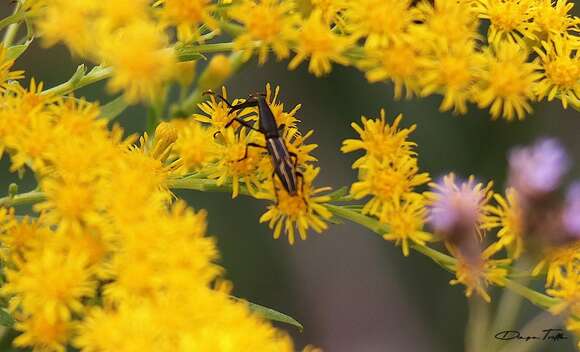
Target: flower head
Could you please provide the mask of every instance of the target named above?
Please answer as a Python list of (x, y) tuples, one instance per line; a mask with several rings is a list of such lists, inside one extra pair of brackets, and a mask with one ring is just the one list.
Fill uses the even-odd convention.
[(486, 229), (500, 228), (497, 234), (499, 246), (507, 247), (509, 255), (515, 259), (520, 257), (523, 252), (524, 246), (524, 213), (517, 193), (513, 188), (507, 189), (505, 198), (498, 194), (493, 195), (497, 205), (490, 205), (486, 206), (486, 211), (488, 215), (485, 221), (484, 225)]
[(305, 22), (299, 32), (297, 42), (296, 55), (290, 62), (288, 68), (293, 69), (310, 56), (309, 71), (317, 76), (321, 76), (330, 72), (332, 62), (336, 62), (343, 65), (348, 65), (348, 61), (344, 55), (344, 53), (351, 45), (353, 41), (352, 39), (339, 35), (332, 31), (328, 24), (324, 21), (320, 10), (314, 10)]
[(271, 48), (278, 59), (283, 59), (288, 57), (290, 52), (290, 44), (296, 39), (300, 17), (294, 10), (295, 5), (293, 1), (265, 0), (243, 0), (231, 8), (229, 12), (230, 17), (244, 25), (244, 32), (235, 39), (235, 46), (239, 49), (245, 49), (244, 55), (246, 59), (250, 58), (254, 50), (256, 40), (259, 44), (258, 55), (258, 59), (260, 63), (266, 63), (268, 52)]
[(490, 44), (497, 45), (503, 41), (509, 41), (515, 43), (524, 44), (524, 38), (535, 39), (534, 33), (536, 29), (536, 24), (532, 21), (534, 13), (536, 0), (479, 0), (477, 8), (480, 13), (480, 18), (488, 19), (491, 23), (488, 32), (488, 40)]
[(541, 77), (536, 71), (538, 67), (535, 63), (527, 62), (528, 52), (519, 45), (512, 43), (501, 43), (492, 50), (488, 49), (483, 54), (483, 69), (478, 74), (478, 83), (475, 87), (474, 98), (480, 108), (490, 107), (490, 111), (494, 119), (502, 116), (508, 120), (512, 120), (515, 114), (520, 121), (528, 113), (532, 111), (529, 101), (534, 98), (534, 92), (535, 82)]
[(509, 155), (509, 184), (516, 189), (519, 194), (528, 199), (540, 198), (556, 190), (560, 185), (562, 178), (566, 173), (570, 166), (569, 157), (560, 142), (555, 139), (546, 139), (539, 140), (531, 146), (527, 147), (517, 147), (512, 150)]
[(434, 191), (430, 196), (433, 202), (430, 206), (430, 212), (429, 221), (435, 232), (441, 235), (447, 240), (458, 243), (462, 242), (462, 238), (469, 237), (476, 233), (482, 236), (482, 225), (485, 219), (485, 206), (494, 193), (491, 191), (492, 181), (485, 186), (481, 183), (477, 183), (473, 176), (469, 177), (467, 181), (456, 180), (455, 175), (452, 173), (445, 176), (437, 183), (430, 184)]
[(198, 39), (199, 35), (199, 29), (200, 25), (204, 24), (213, 29), (218, 25), (211, 15), (216, 6), (209, 0), (162, 0), (157, 2), (160, 6), (159, 11), (160, 21), (166, 25), (176, 26), (178, 39), (185, 42)]
[(329, 219), (332, 215), (328, 209), (323, 204), (329, 201), (331, 197), (317, 194), (329, 190), (329, 188), (315, 188), (312, 183), (318, 174), (320, 169), (311, 166), (307, 166), (304, 171), (303, 176), (299, 177), (298, 192), (294, 197), (288, 193), (279, 185), (279, 181), (275, 178), (271, 188), (261, 197), (272, 198), (273, 195), (277, 200), (276, 204), (268, 206), (268, 211), (261, 216), (260, 222), (268, 222), (271, 229), (274, 229), (274, 238), (279, 238), (283, 228), (291, 245), (295, 240), (295, 228), (303, 241), (307, 238), (307, 230), (310, 228), (319, 233), (326, 229), (327, 225), (324, 221)]
[(404, 256), (409, 256), (409, 248), (410, 242), (422, 245), (433, 238), (430, 233), (423, 231), (423, 226), (427, 217), (427, 213), (426, 200), (424, 196), (420, 194), (415, 194), (407, 197), (406, 201), (400, 201), (396, 203), (389, 203), (381, 215), (380, 221), (388, 226), (388, 232), (382, 236), (384, 239), (394, 241), (397, 245), (401, 245)]
[(542, 43), (542, 48), (534, 48), (539, 56), (541, 68), (543, 72), (540, 81), (536, 83), (535, 91), (539, 99), (547, 98), (550, 101), (557, 97), (561, 102), (563, 107), (567, 109), (569, 102), (573, 107), (580, 108), (580, 59), (578, 55), (578, 48), (573, 48), (573, 44), (561, 37), (557, 37), (552, 41)]

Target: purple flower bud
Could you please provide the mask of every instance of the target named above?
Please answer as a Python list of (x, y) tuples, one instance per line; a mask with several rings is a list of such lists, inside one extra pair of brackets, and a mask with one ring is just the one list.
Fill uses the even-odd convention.
[(455, 175), (451, 173), (442, 178), (437, 184), (432, 185), (435, 189), (433, 205), (431, 205), (429, 221), (435, 232), (444, 236), (450, 239), (456, 236), (468, 236), (476, 231), (481, 221), (483, 215), (483, 211), (482, 207), (489, 198), (489, 188), (492, 186), (485, 187), (480, 183), (476, 183), (474, 178), (470, 177), (467, 181), (455, 180)]
[(571, 235), (579, 240), (580, 240), (580, 180), (571, 185), (568, 191), (566, 196), (566, 200), (563, 211), (562, 216), (562, 222), (565, 230)]
[(536, 198), (544, 196), (556, 190), (559, 186), (562, 178), (571, 165), (567, 154), (563, 146), (558, 140), (551, 138), (545, 138), (537, 141), (534, 145), (527, 147), (515, 147), (509, 154), (509, 184), (513, 187), (526, 198)]

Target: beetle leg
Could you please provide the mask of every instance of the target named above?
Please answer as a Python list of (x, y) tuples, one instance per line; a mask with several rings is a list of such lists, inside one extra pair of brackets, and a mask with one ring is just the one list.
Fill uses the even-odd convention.
[(288, 152), (291, 158), (293, 157), (294, 158), (293, 162), (293, 166), (296, 171), (297, 169), (297, 165), (298, 157), (296, 153), (292, 152), (288, 151), (290, 152)]
[(235, 121), (248, 128), (258, 132), (262, 132), (262, 131), (256, 128), (250, 123), (238, 117), (236, 117), (232, 119), (223, 127), (227, 128)]
[(308, 204), (305, 198), (304, 193), (304, 176), (301, 172), (297, 171), (296, 170), (296, 175), (297, 179), (301, 179), (300, 190), (301, 188), (301, 197), (303, 201), (307, 208), (308, 208)]
[(267, 149), (266, 147), (258, 144), (254, 143), (251, 142), (246, 145), (246, 147), (244, 155), (245, 156), (238, 160), (237, 160), (238, 162), (243, 160), (247, 158), (248, 156), (248, 151), (249, 147), (261, 148), (262, 149)]
[(231, 103), (226, 99), (222, 96), (214, 92), (210, 91), (206, 91), (202, 93), (204, 94), (202, 95), (211, 95), (219, 99), (225, 103), (227, 104), (227, 105), (230, 109), (233, 107)]

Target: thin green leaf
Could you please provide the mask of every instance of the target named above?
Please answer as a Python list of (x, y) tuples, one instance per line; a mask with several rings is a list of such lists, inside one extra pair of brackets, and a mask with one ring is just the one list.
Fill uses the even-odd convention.
[(101, 117), (109, 121), (113, 120), (121, 114), (129, 105), (123, 98), (123, 96), (121, 95), (101, 107)]
[(3, 308), (0, 308), (0, 325), (6, 327), (12, 327), (14, 324), (14, 320), (10, 314)]
[(285, 314), (279, 312), (270, 308), (265, 307), (233, 296), (230, 297), (236, 301), (242, 301), (248, 304), (249, 309), (253, 312), (262, 317), (269, 320), (288, 324), (296, 327), (302, 332), (304, 328), (302, 324), (293, 318)]
[(9, 60), (15, 60), (23, 54), (29, 46), (29, 45), (31, 41), (27, 41), (26, 43), (18, 45), (15, 45), (8, 48), (6, 54), (6, 58)]

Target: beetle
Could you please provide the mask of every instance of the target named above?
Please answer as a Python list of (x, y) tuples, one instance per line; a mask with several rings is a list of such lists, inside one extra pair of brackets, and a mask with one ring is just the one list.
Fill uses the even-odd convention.
[[(303, 174), (297, 170), (297, 155), (289, 151), (281, 134), (285, 127), (283, 124), (278, 126), (274, 116), (266, 100), (266, 94), (260, 93), (250, 94), (249, 98), (243, 102), (233, 105), (222, 96), (210, 91), (208, 91), (203, 94), (214, 96), (226, 103), (229, 108), (228, 115), (234, 112), (250, 107), (258, 107), (258, 115), (259, 127), (257, 128), (251, 123), (243, 119), (252, 115), (250, 114), (240, 117), (235, 117), (226, 124), (224, 128), (228, 128), (232, 123), (236, 121), (245, 127), (256, 131), (263, 134), (266, 140), (266, 146), (255, 143), (247, 143), (244, 157), (238, 160), (245, 160), (248, 156), (248, 148), (253, 147), (268, 150), (274, 170), (271, 177), (277, 175), (287, 193), (291, 196), (297, 196), (298, 177), (303, 180)], [(276, 194), (277, 197), (276, 187), (274, 187)]]

